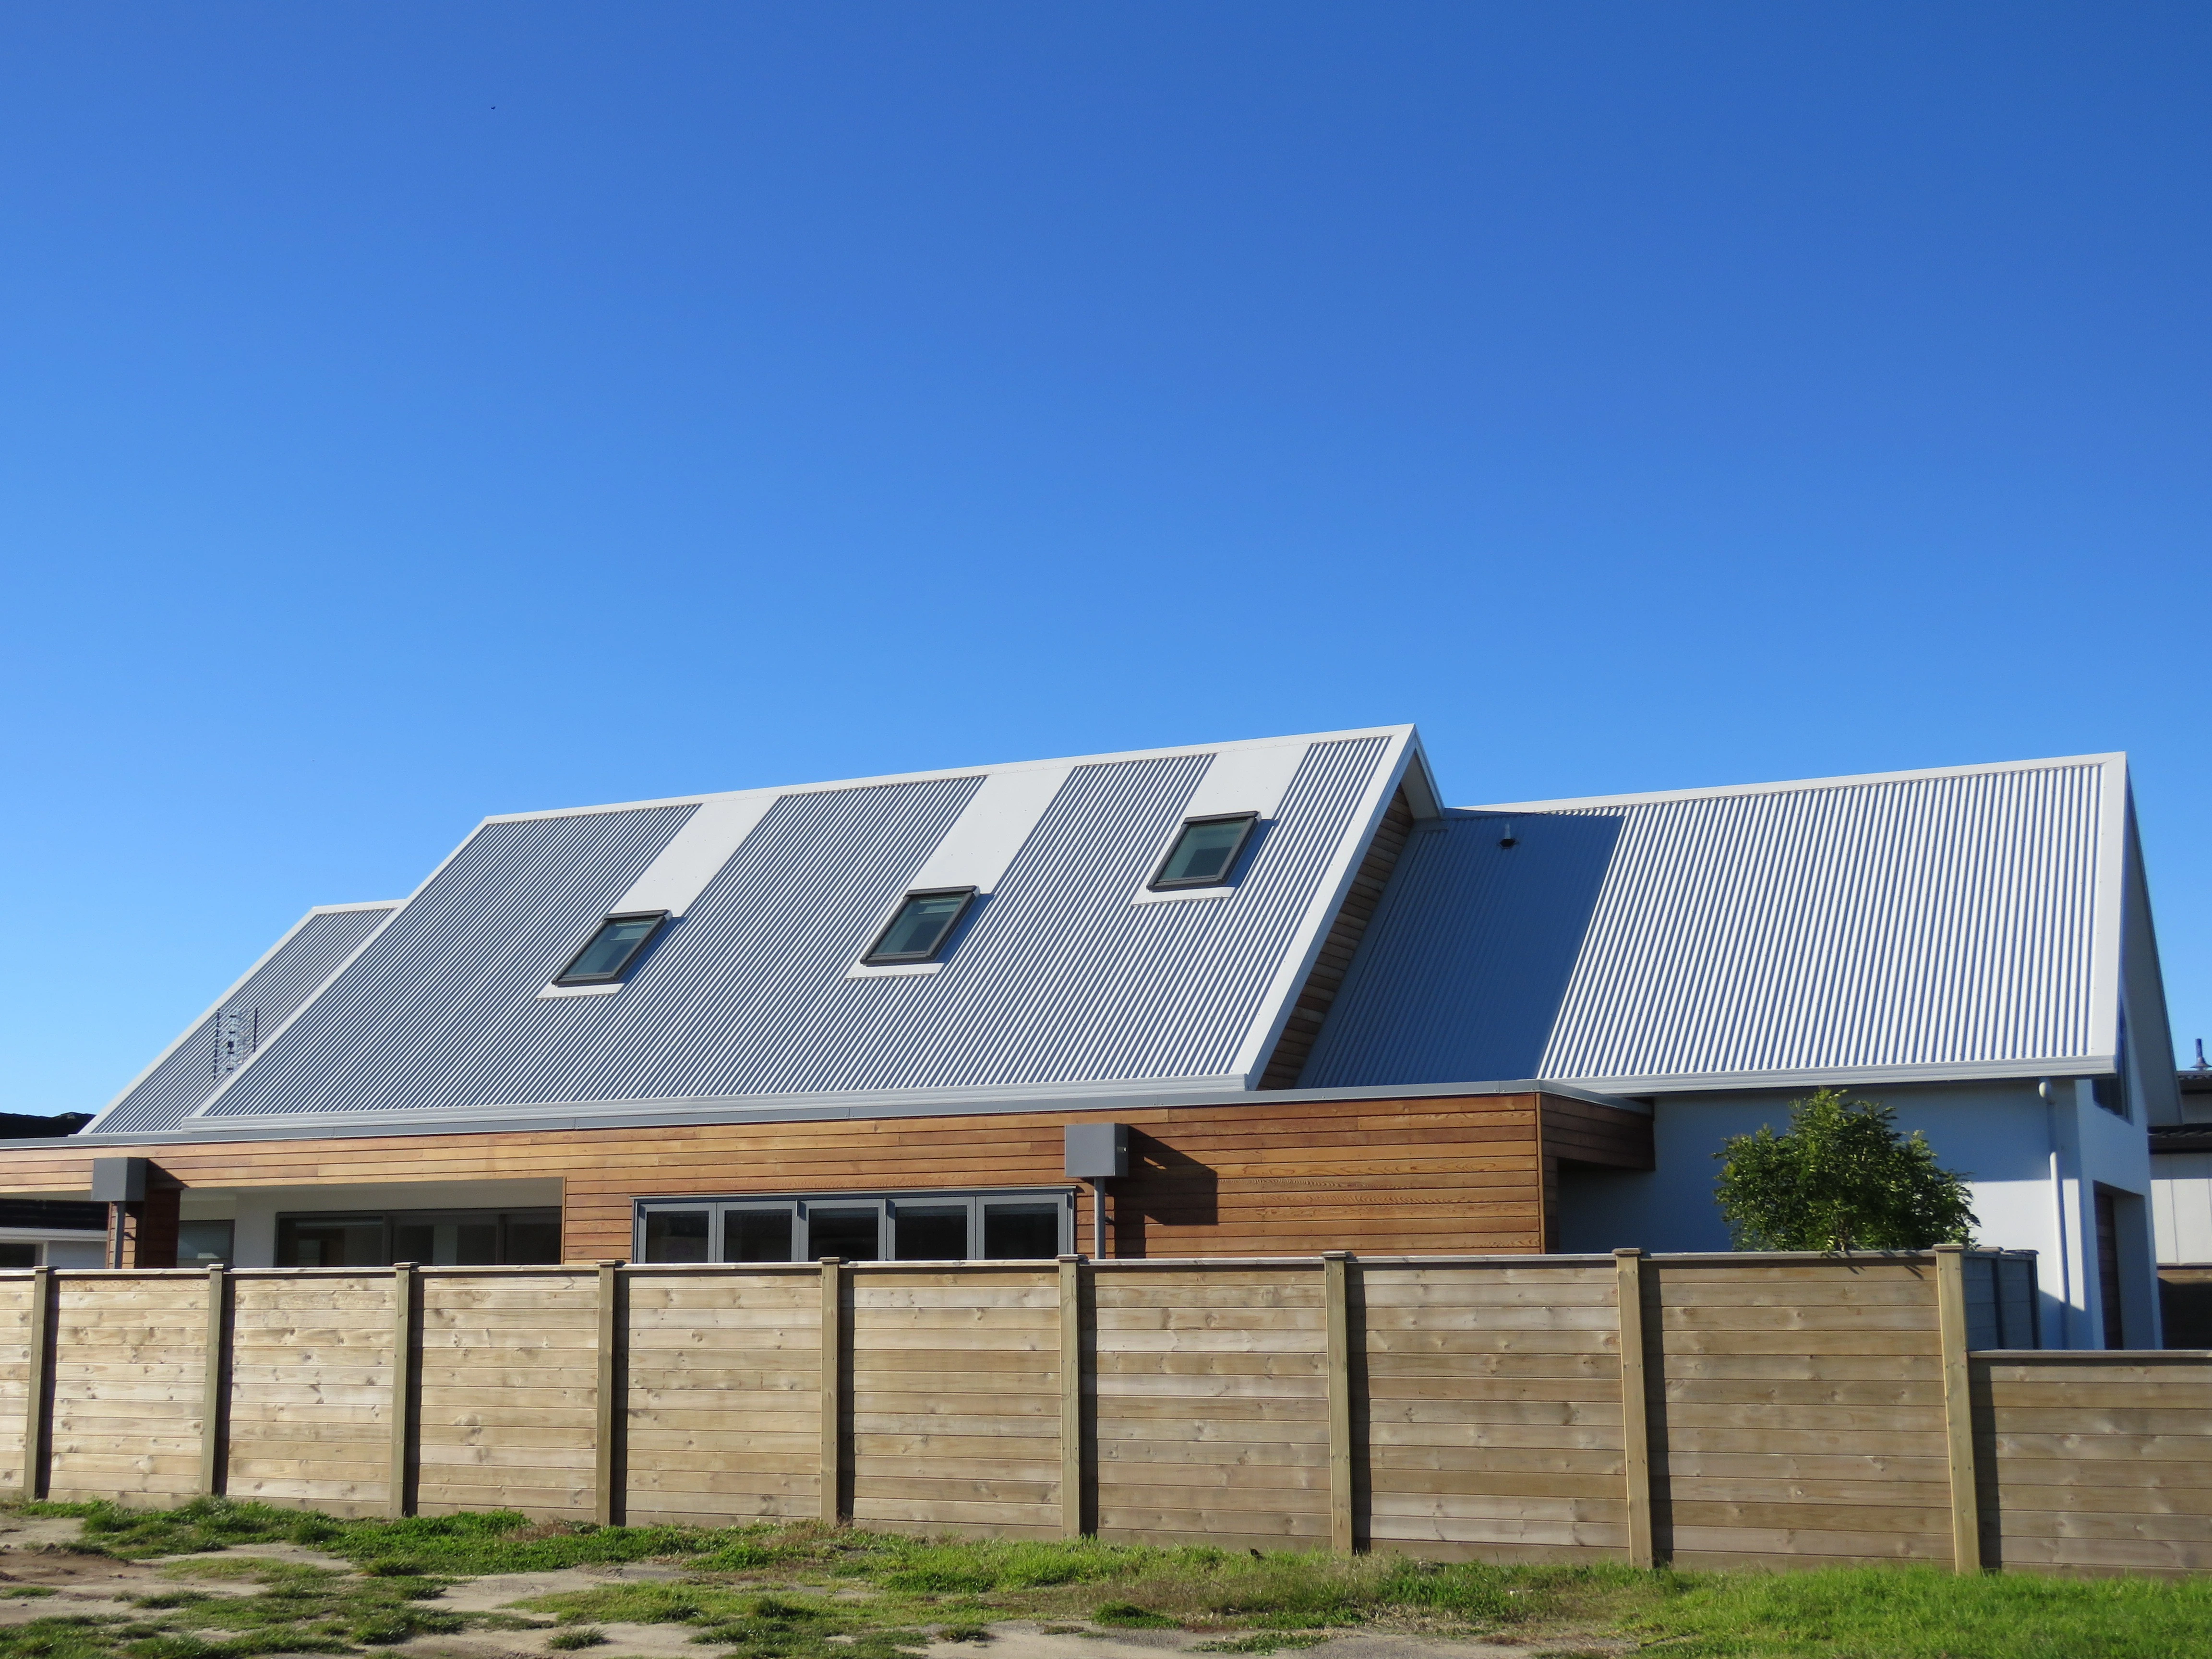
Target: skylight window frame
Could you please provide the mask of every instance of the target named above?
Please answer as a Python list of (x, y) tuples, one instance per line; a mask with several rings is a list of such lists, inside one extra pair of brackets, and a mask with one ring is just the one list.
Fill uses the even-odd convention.
[[(623, 984), (664, 931), (673, 913), (664, 910), (617, 912), (604, 917), (557, 975), (553, 978), (550, 988), (564, 990), (611, 988)], [(611, 926), (619, 923), (649, 921), (653, 923), (610, 973), (579, 975), (574, 969)]]
[[(1171, 893), (1200, 890), (1216, 890), (1232, 884), (1262, 817), (1255, 811), (1202, 815), (1184, 819), (1160, 858), (1146, 888), (1148, 892)], [(1245, 826), (1217, 875), (1170, 879), (1164, 875), (1191, 831), (1204, 825), (1239, 821)]]
[[(862, 968), (911, 968), (933, 964), (941, 959), (963, 922), (971, 915), (981, 890), (973, 885), (912, 890), (905, 893), (859, 961)], [(887, 953), (882, 948), (911, 905), (919, 900), (957, 896), (962, 899), (924, 951)]]

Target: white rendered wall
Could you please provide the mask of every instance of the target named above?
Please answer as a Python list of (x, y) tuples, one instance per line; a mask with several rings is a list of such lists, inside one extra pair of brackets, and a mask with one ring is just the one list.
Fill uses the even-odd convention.
[[(1869, 1087), (1862, 1093), (1895, 1108), (1901, 1129), (1924, 1133), (1940, 1163), (1970, 1176), (1979, 1241), (1990, 1247), (2037, 1250), (2045, 1346), (2101, 1347), (2102, 1312), (2083, 1245), (2094, 1237), (2094, 1184), (2100, 1183), (2147, 1200), (2151, 1191), (2147, 1139), (2143, 1127), (2096, 1108), (2084, 1083), (2057, 1082), (2045, 1100), (2033, 1080)], [(1561, 1248), (1573, 1253), (1636, 1246), (1656, 1251), (1727, 1250), (1732, 1243), (1711, 1196), (1723, 1141), (1765, 1125), (1786, 1130), (1790, 1102), (1811, 1091), (1797, 1088), (1777, 1092), (1656, 1097), (1655, 1103), (1656, 1170), (1647, 1174), (1569, 1170), (1562, 1182)], [(2138, 1206), (2142, 1237), (2122, 1249), (2130, 1346), (2156, 1346), (2156, 1297), (2148, 1201)]]

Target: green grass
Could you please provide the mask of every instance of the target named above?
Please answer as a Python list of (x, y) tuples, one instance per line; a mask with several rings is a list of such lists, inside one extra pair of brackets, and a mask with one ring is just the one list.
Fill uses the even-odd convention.
[[(48, 1617), (0, 1629), (0, 1659), (247, 1659), (267, 1653), (366, 1655), (414, 1636), (477, 1628), (552, 1628), (549, 1647), (617, 1652), (602, 1626), (684, 1625), (706, 1659), (908, 1659), (930, 1638), (983, 1643), (995, 1621), (1027, 1618), (1067, 1633), (1179, 1628), (1205, 1636), (1198, 1651), (1259, 1656), (1315, 1646), (1355, 1626), (1443, 1634), (1508, 1633), (1565, 1656), (1631, 1646), (1662, 1659), (2206, 1659), (2212, 1655), (2212, 1582), (1956, 1576), (1929, 1569), (1833, 1569), (1783, 1575), (1641, 1572), (1618, 1566), (1511, 1566), (1049, 1541), (951, 1543), (800, 1524), (717, 1528), (546, 1526), (510, 1511), (397, 1521), (345, 1521), (225, 1499), (202, 1499), (168, 1511), (131, 1511), (107, 1504), (21, 1505), (15, 1512), (80, 1517), (83, 1537), (59, 1547), (134, 1561), (277, 1541), (308, 1546), (353, 1570), (224, 1555), (163, 1566), (179, 1589), (139, 1597), (129, 1616)], [(678, 1567), (681, 1580), (620, 1581), (529, 1600), (514, 1614), (456, 1614), (437, 1607), (441, 1587), (459, 1577), (650, 1560)], [(214, 1597), (184, 1584), (189, 1577), (251, 1579), (258, 1594)]]

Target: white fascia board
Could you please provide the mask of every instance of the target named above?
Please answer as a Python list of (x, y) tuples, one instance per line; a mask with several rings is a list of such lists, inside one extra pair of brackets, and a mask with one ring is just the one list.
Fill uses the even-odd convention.
[(1461, 810), (1480, 812), (1522, 812), (1559, 811), (1828, 789), (1944, 778), (2064, 769), (2095, 765), (2105, 769), (2108, 784), (2116, 769), (2124, 782), (2125, 753), (2117, 752), (1742, 785), (1476, 805)]
[[(2124, 755), (2108, 757), (2100, 783), (2094, 930), (2090, 969), (2090, 1039), (2096, 1046), (2118, 1056), (2122, 1051), (2119, 1039), (2127, 888), (2129, 787)], [(2172, 1062), (2161, 1055), (2159, 1064), (2170, 1067)]]
[(1254, 1087), (1280, 1035), (1297, 988), (1302, 986), (1348, 890), (1350, 879), (1365, 857), (1389, 804), (1419, 750), (1418, 734), (1411, 726), (1389, 729), (1390, 739), (1353, 816), (1356, 832), (1345, 836), (1318, 884), (1308, 909), (1258, 1007), (1258, 1012), (1231, 1068), (1248, 1089)]
[(2109, 1074), (2116, 1069), (2115, 1055), (2109, 1053), (2006, 1060), (1987, 1060), (1909, 1065), (1636, 1076), (1545, 1078), (1541, 1081), (1600, 1093), (1630, 1096), (1812, 1087), (2051, 1078), (2078, 1078)]
[(781, 786), (764, 791), (709, 792), (658, 799), (489, 815), (483, 823), (571, 817), (672, 805), (698, 805), (727, 793), (767, 793), (780, 795), (841, 791), (890, 785), (1104, 764), (1224, 753), (1293, 744), (1311, 744), (1376, 738), (1411, 738), (1414, 730), (1410, 724), (1282, 737), (1278, 737), (958, 768)]
[(102, 1119), (118, 1106), (190, 1039), (206, 1021), (218, 1014), (254, 975), (258, 972), (314, 918), (324, 915), (390, 908), (396, 914), (400, 902), (363, 902), (312, 907), (251, 964), (212, 1004), (188, 1023), (179, 1034), (93, 1116), (79, 1133), (97, 1132)]

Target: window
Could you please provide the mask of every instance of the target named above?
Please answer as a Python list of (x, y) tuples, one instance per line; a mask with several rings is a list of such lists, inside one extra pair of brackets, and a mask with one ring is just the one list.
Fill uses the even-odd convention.
[(869, 966), (925, 963), (933, 959), (976, 895), (973, 887), (910, 893), (863, 959)]
[(506, 1212), (472, 1211), (287, 1215), (277, 1218), (276, 1265), (282, 1267), (386, 1267), (398, 1260), (436, 1266), (550, 1265), (561, 1261), (560, 1212), (553, 1208)]
[(1219, 885), (1227, 882), (1254, 830), (1257, 815), (1243, 814), (1188, 820), (1149, 884), (1155, 890)]
[(553, 982), (559, 987), (615, 983), (621, 980), (667, 918), (665, 911), (608, 918)]
[(185, 1220), (179, 1224), (178, 1261), (179, 1267), (204, 1267), (215, 1263), (233, 1264), (234, 1224), (231, 1220)]
[(1072, 1194), (1064, 1190), (830, 1195), (803, 1198), (647, 1200), (638, 1206), (637, 1258), (648, 1262), (782, 1262), (836, 1256), (850, 1261), (1050, 1260), (1073, 1246)]

